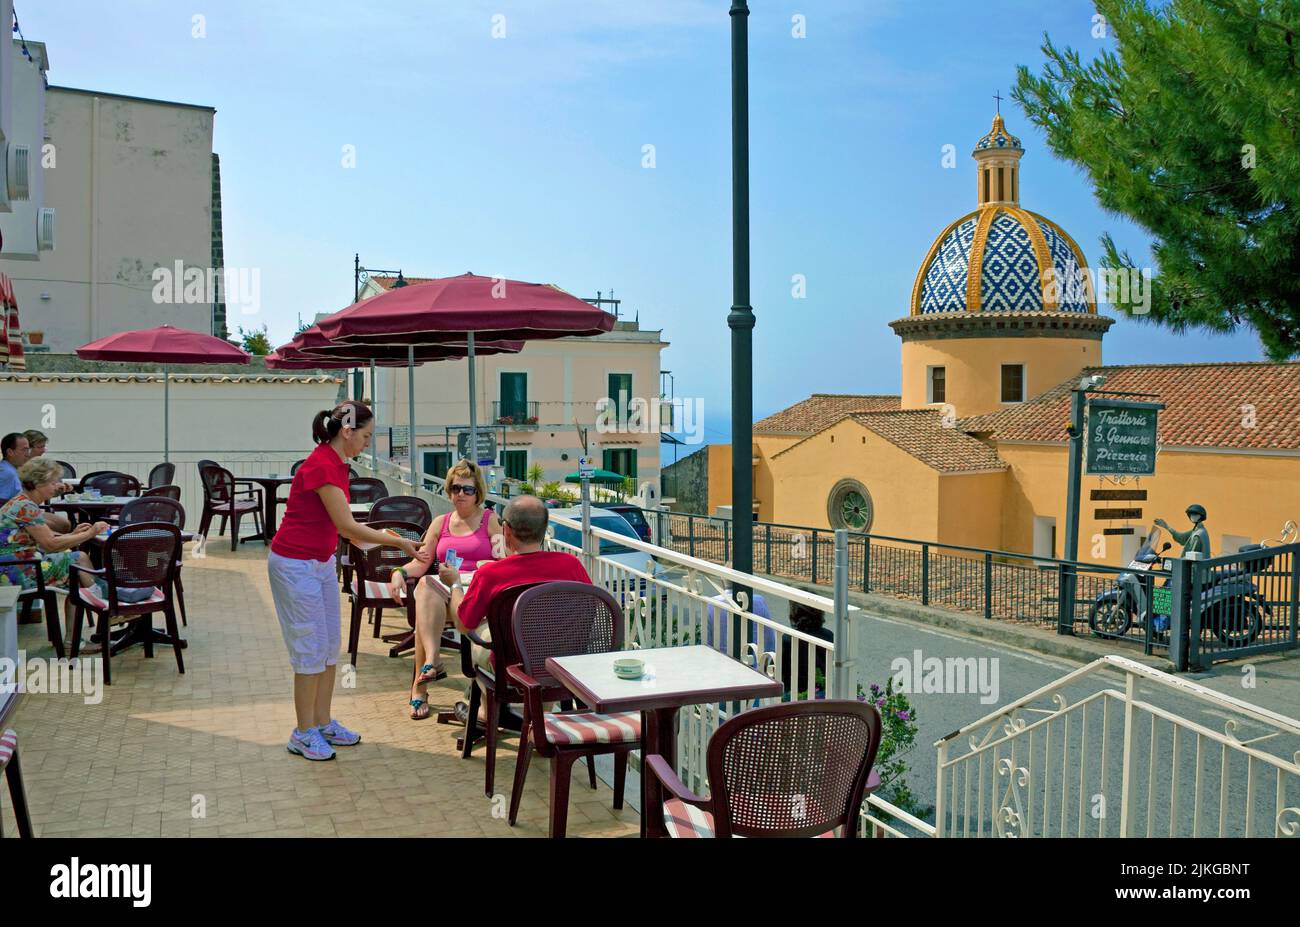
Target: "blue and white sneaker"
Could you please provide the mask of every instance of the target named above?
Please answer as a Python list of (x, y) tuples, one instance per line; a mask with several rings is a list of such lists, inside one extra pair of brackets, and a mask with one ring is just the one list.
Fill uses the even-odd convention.
[(335, 752), (322, 735), (319, 728), (311, 728), (304, 733), (296, 729), (292, 733), (286, 748), (290, 752), (300, 755), (309, 760), (318, 761), (330, 760), (335, 758)]
[(329, 724), (320, 726), (316, 729), (327, 743), (334, 746), (352, 746), (358, 744), (361, 740), (361, 735), (342, 726), (337, 720), (331, 719)]

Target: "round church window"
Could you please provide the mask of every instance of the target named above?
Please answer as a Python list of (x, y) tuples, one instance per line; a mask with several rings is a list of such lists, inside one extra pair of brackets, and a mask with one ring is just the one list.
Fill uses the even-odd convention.
[(874, 515), (874, 507), (868, 490), (860, 482), (850, 479), (840, 480), (833, 489), (828, 500), (828, 519), (833, 527), (865, 532), (870, 530)]

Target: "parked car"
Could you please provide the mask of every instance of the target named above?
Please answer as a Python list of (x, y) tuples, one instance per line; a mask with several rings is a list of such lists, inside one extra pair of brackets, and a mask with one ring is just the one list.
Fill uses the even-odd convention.
[(641, 540), (647, 543), (653, 543), (650, 525), (643, 512), (638, 506), (626, 503), (596, 503), (595, 506), (608, 511), (617, 512), (631, 525)]
[[(640, 572), (646, 572), (647, 562), (654, 562), (650, 555), (607, 538), (601, 538), (598, 555)], [(591, 523), (595, 527), (640, 541), (640, 537), (626, 519), (622, 515), (594, 505), (591, 514)], [(575, 547), (581, 547), (581, 537), (578, 529), (555, 523), (555, 518), (565, 518), (577, 522), (581, 522), (581, 507), (576, 507), (551, 510), (551, 527), (556, 540)], [(656, 577), (668, 571), (656, 563), (653, 571)]]

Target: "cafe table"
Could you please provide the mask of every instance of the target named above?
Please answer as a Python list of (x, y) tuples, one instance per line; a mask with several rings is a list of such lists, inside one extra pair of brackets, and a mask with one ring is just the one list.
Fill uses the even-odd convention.
[(245, 482), (259, 485), (262, 489), (263, 501), (263, 532), (240, 539), (245, 542), (261, 540), (269, 544), (277, 529), (277, 511), (280, 500), (277, 495), (277, 491), (280, 486), (291, 484), (293, 479), (292, 475), (273, 474), (269, 475), (240, 476), (235, 479), (236, 484)]
[(73, 498), (64, 496), (46, 503), (44, 508), (50, 511), (68, 513), (75, 528), (79, 516), (84, 516), (84, 520), (98, 520), (108, 516), (118, 514), (124, 505), (139, 497), (133, 496), (102, 496), (96, 500), (83, 497)]
[[(683, 706), (778, 697), (784, 692), (782, 684), (709, 646), (695, 645), (546, 658), (547, 671), (593, 712), (606, 713), (639, 710), (642, 721), (642, 757), (659, 754), (676, 767), (677, 712)], [(662, 836), (662, 803), (658, 789), (643, 765), (641, 776), (641, 836)], [(640, 679), (625, 680), (614, 674), (613, 663), (617, 658), (637, 657), (644, 662), (645, 672)]]

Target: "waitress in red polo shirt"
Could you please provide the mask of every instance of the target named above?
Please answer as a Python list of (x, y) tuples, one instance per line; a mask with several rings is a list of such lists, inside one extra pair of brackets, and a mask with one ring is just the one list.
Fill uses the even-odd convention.
[(330, 716), (340, 642), (340, 591), (336, 581), (335, 556), (339, 534), (353, 541), (398, 547), (420, 562), (429, 559), (415, 541), (386, 534), (355, 522), (349, 506), (349, 460), (368, 448), (374, 427), (373, 414), (366, 404), (349, 399), (331, 411), (320, 411), (311, 424), (316, 447), (294, 475), (283, 521), (273, 539), (268, 557), (268, 572), (273, 599), (294, 672), (294, 697), (297, 722), (286, 749), (313, 761), (333, 759), (335, 746), (350, 746), (360, 742), (360, 735), (345, 728)]

